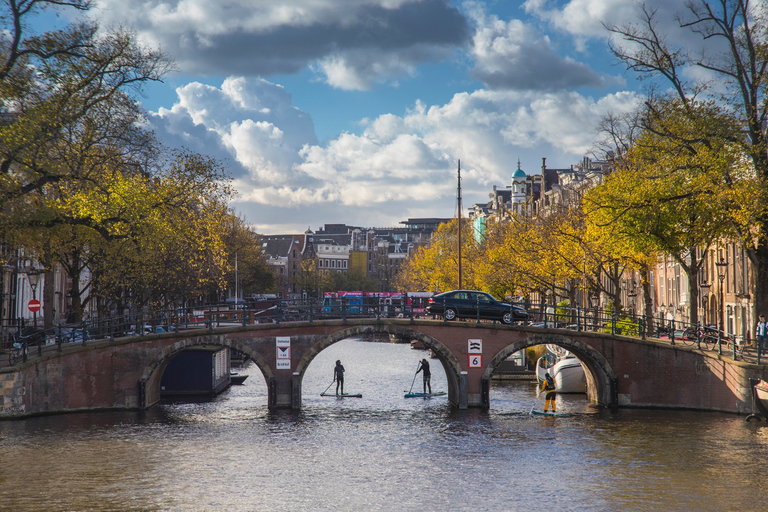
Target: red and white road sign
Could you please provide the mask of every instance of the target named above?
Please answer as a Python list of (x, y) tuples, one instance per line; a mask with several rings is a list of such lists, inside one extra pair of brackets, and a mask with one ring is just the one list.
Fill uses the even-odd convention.
[(39, 300), (33, 299), (28, 302), (28, 308), (30, 312), (36, 312), (40, 310), (41, 306), (41, 304)]

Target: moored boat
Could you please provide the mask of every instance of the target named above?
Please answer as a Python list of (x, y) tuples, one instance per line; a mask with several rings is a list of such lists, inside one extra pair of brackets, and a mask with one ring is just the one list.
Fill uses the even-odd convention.
[(239, 385), (243, 384), (246, 379), (247, 379), (248, 375), (242, 375), (236, 372), (230, 372), (230, 381), (232, 385)]
[(545, 381), (545, 374), (549, 373), (555, 381), (555, 390), (559, 393), (586, 393), (586, 377), (584, 369), (581, 363), (573, 354), (559, 346), (553, 345), (546, 345), (546, 354), (537, 361), (536, 370), (536, 374), (539, 382)]
[(762, 380), (758, 380), (754, 387), (755, 392), (757, 397), (762, 403), (764, 407), (768, 408), (768, 382)]

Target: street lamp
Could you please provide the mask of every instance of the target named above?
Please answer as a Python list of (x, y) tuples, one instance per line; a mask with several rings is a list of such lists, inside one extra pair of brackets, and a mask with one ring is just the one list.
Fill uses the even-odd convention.
[[(721, 257), (719, 262), (715, 263), (719, 281), (719, 296), (720, 302), (718, 344), (718, 354), (721, 354), (721, 335), (724, 331), (724, 293), (723, 286), (726, 274), (727, 266), (727, 262)], [(735, 345), (734, 350), (735, 352)]]
[[(36, 289), (39, 283), (39, 279), (43, 271), (39, 269), (33, 267), (29, 267), (25, 272), (29, 281), (30, 286), (32, 291), (32, 300), (36, 302)], [(33, 318), (34, 328), (37, 329), (37, 309), (33, 309)]]
[(711, 284), (704, 282), (699, 285), (701, 293), (701, 297), (703, 313), (704, 318), (703, 322), (706, 326), (707, 320), (707, 298), (710, 290)]
[(630, 290), (627, 295), (630, 300), (630, 309), (632, 317), (634, 318), (636, 313), (635, 309), (636, 305), (635, 300), (638, 295), (637, 290), (637, 284), (633, 279), (631, 283), (632, 286)]

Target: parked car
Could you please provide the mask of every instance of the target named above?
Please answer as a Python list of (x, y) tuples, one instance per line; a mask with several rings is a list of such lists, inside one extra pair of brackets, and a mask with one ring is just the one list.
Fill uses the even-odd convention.
[(429, 299), (426, 309), (429, 314), (442, 315), (447, 322), (459, 318), (476, 318), (497, 320), (507, 324), (528, 319), (528, 312), (521, 306), (499, 301), (489, 294), (481, 291), (465, 290), (455, 290), (435, 295)]

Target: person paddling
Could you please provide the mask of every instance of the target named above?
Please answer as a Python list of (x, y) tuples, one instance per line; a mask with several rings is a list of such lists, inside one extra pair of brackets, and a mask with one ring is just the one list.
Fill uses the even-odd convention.
[(429, 362), (423, 358), (416, 373), (423, 372), (423, 384), (424, 394), (427, 394), (427, 389), (429, 389), (429, 394), (432, 395), (431, 386), (431, 375)]
[(334, 381), (337, 383), (336, 388), (336, 395), (339, 395), (339, 391), (341, 388), (341, 394), (344, 394), (343, 386), (344, 382), (344, 374), (345, 370), (340, 360), (336, 360), (336, 365), (334, 369)]
[(555, 402), (556, 396), (555, 384), (552, 378), (549, 373), (545, 373), (545, 379), (542, 384), (541, 390), (546, 392), (544, 412), (547, 412), (551, 401), (552, 408), (552, 412), (555, 413), (556, 411), (556, 406)]

